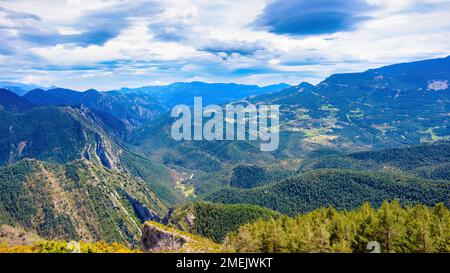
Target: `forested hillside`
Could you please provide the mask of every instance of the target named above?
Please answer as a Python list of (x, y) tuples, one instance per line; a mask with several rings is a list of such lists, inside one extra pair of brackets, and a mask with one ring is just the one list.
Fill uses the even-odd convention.
[(368, 170), (387, 170), (403, 172), (431, 179), (437, 179), (450, 180), (450, 172), (448, 166), (450, 163), (450, 141), (440, 141), (442, 142), (428, 143), (410, 147), (355, 153), (344, 156), (327, 157), (314, 160), (310, 160), (301, 165), (300, 170), (301, 172), (314, 169), (328, 169), (332, 168), (339, 169)]
[(45, 91), (40, 89), (33, 90), (24, 95), (23, 98), (34, 104), (42, 106), (71, 106), (75, 107), (82, 106), (98, 112), (107, 114), (117, 119), (121, 122), (131, 127), (130, 129), (154, 118), (168, 110), (152, 97), (144, 94), (139, 95), (131, 94), (124, 94), (117, 92), (99, 92), (95, 90), (88, 90), (84, 92), (80, 92), (68, 89), (63, 89), (59, 88)]
[(81, 157), (83, 153), (83, 149), (89, 145), (95, 145), (96, 141), (96, 133), (90, 130), (83, 131), (83, 126), (68, 111), (61, 109), (50, 107), (48, 108), (37, 108), (23, 113), (17, 114), (6, 112), (0, 112), (0, 135), (2, 136), (0, 140), (0, 165), (12, 163), (23, 158), (33, 158), (51, 161), (61, 163), (70, 161)]
[(253, 224), (248, 224), (241, 227), (238, 232), (230, 236), (226, 241), (226, 247), (229, 251), (246, 253), (250, 252), (279, 253), (291, 252), (296, 253), (318, 253), (367, 252), (373, 251), (375, 249), (367, 249), (369, 242), (375, 241), (381, 244), (381, 253), (413, 253), (450, 252), (450, 210), (441, 203), (431, 208), (421, 205), (403, 208), (396, 201), (389, 203), (385, 201), (379, 209), (375, 209), (366, 203), (356, 210), (348, 211), (338, 211), (333, 208), (325, 208), (316, 210), (304, 215), (298, 215), (294, 218), (286, 217), (267, 220), (260, 220)]
[(63, 164), (83, 158), (101, 164), (107, 168), (128, 172), (146, 181), (166, 205), (177, 204), (183, 200), (182, 193), (175, 189), (175, 184), (172, 180), (169, 173), (164, 167), (130, 151), (117, 142), (115, 138), (109, 135), (105, 129), (99, 124), (95, 114), (88, 110), (76, 109), (68, 107), (63, 108), (51, 107), (42, 107), (19, 113), (0, 111), (0, 133), (2, 137), (0, 141), (0, 165), (13, 163), (24, 158), (32, 158), (50, 162)]
[(200, 202), (179, 207), (172, 209), (163, 221), (165, 223), (176, 227), (180, 229), (209, 238), (216, 242), (222, 242), (229, 232), (236, 232), (241, 225), (254, 222), (259, 219), (263, 219), (276, 218), (282, 215), (271, 210), (252, 205), (228, 205)]
[(28, 232), (35, 232), (43, 238), (53, 239), (119, 242), (134, 244), (139, 241), (141, 222), (148, 220), (159, 220), (166, 212), (168, 207), (183, 202), (184, 198), (175, 185), (168, 170), (142, 156), (128, 150), (100, 123), (97, 114), (87, 109), (64, 107), (35, 107), (18, 113), (0, 111), (0, 166), (0, 183), (2, 187), (0, 202), (0, 223), (23, 229)]
[(8, 90), (0, 88), (0, 110), (3, 110), (11, 112), (20, 112), (25, 111), (30, 109), (35, 106), (34, 105), (28, 101)]
[(101, 165), (87, 160), (74, 161), (64, 165), (47, 163), (35, 160), (23, 160), (0, 169), (0, 201), (0, 223), (15, 226), (22, 227), (26, 230), (35, 232), (40, 236), (47, 239), (96, 241), (103, 240), (110, 242), (135, 243), (139, 240), (141, 223), (147, 220), (157, 219), (165, 211), (165, 207), (144, 181), (135, 178), (128, 174), (108, 169)]
[[(182, 252), (199, 252), (276, 253), (365, 253), (377, 251), (376, 246), (368, 242), (379, 243), (381, 253), (450, 253), (450, 210), (442, 204), (436, 204), (433, 208), (421, 205), (402, 207), (397, 201), (389, 202), (384, 201), (380, 208), (374, 208), (366, 203), (354, 210), (340, 211), (331, 207), (318, 209), (305, 214), (300, 214), (292, 218), (287, 216), (275, 215), (275, 217), (263, 218), (244, 224), (238, 229), (228, 235), (222, 244), (215, 244), (205, 238), (151, 221), (144, 223), (142, 247), (145, 251)], [(8, 246), (0, 243), (0, 252), (70, 253), (74, 251), (75, 244), (62, 241), (39, 241), (30, 246)], [(136, 250), (132, 250), (121, 244), (113, 243), (109, 245), (103, 242), (91, 243), (82, 242), (78, 245), (80, 253), (109, 253), (140, 252)], [(209, 216), (205, 219), (214, 221), (222, 218), (208, 212)], [(155, 233), (159, 239), (155, 240)], [(240, 206), (244, 209), (249, 206)]]
[(307, 212), (321, 207), (332, 206), (338, 209), (353, 209), (367, 202), (377, 207), (385, 200), (392, 200), (397, 199), (403, 204), (424, 204), (432, 206), (437, 203), (442, 202), (449, 206), (450, 186), (450, 181), (428, 180), (393, 173), (371, 172), (348, 170), (325, 169), (312, 171), (271, 185), (250, 189), (238, 189), (226, 188), (210, 194), (205, 197), (206, 201), (228, 204), (235, 204), (242, 203), (253, 204), (275, 210), (293, 216), (301, 212)]

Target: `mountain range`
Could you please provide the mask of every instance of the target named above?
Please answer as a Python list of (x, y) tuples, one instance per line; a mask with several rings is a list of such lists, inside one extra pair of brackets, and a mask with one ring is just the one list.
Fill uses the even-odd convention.
[[(104, 92), (89, 90), (82, 92), (60, 88), (45, 89), (2, 81), (0, 92), (0, 223), (33, 232), (44, 238), (137, 243), (141, 224), (148, 220), (157, 221), (221, 242), (228, 232), (235, 232), (240, 225), (285, 214), (292, 216), (328, 206), (341, 210), (354, 209), (367, 202), (378, 208), (385, 200), (397, 200), (404, 205), (422, 204), (432, 206), (441, 202), (449, 207), (450, 193), (449, 165), (450, 161), (450, 96), (448, 84), (450, 80), (450, 57), (389, 66), (358, 73), (332, 75), (317, 85), (302, 83), (296, 86), (282, 84), (263, 87), (236, 84), (176, 83), (166, 86), (153, 86)], [(260, 152), (257, 141), (174, 141), (169, 132), (174, 119), (170, 117), (170, 109), (177, 104), (192, 106), (195, 96), (201, 96), (204, 104), (280, 105), (280, 148), (273, 152)]]
[(15, 93), (20, 96), (21, 96), (32, 90), (41, 88), (42, 90), (42, 87), (34, 84), (27, 84), (15, 82), (7, 81), (1, 81), (0, 84), (0, 88), (8, 90)]
[(176, 105), (180, 104), (192, 106), (194, 97), (202, 97), (203, 102), (205, 105), (212, 104), (220, 104), (229, 103), (246, 97), (260, 95), (280, 91), (290, 86), (284, 83), (262, 87), (254, 85), (248, 85), (229, 83), (230, 84), (218, 83), (193, 82), (187, 83), (180, 82), (164, 86), (150, 86), (132, 89), (128, 88), (122, 88), (119, 92), (128, 93), (147, 94), (157, 99), (166, 107), (171, 108)]
[[(273, 153), (261, 153), (256, 142), (197, 142), (188, 141), (176, 142), (171, 138), (170, 131), (173, 120), (166, 114), (147, 124), (136, 129), (127, 140), (148, 156), (166, 165), (194, 174), (191, 184), (201, 193), (219, 187), (226, 182), (226, 178), (236, 164), (256, 164), (289, 172), (298, 165), (298, 160), (319, 154), (344, 153), (384, 148), (393, 148), (405, 145), (417, 145), (424, 142), (449, 139), (450, 94), (447, 83), (450, 79), (450, 57), (437, 59), (390, 66), (371, 70), (361, 73), (334, 75), (315, 86), (305, 83), (276, 92), (242, 99), (234, 103), (262, 105), (280, 104), (280, 148)], [(410, 73), (422, 75), (419, 80), (411, 81), (406, 75)]]

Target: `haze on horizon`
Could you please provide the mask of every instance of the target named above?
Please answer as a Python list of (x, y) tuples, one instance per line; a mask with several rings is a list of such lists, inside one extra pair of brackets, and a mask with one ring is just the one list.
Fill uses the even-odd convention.
[(448, 56), (450, 52), (450, 20), (450, 0), (318, 0), (314, 1), (294, 0), (203, 1), (199, 0), (69, 0), (65, 1), (49, 0), (39, 2), (28, 0), (18, 1), (0, 0), (0, 81), (14, 81), (45, 86), (58, 86), (82, 90), (93, 88), (103, 90), (194, 81), (236, 83), (264, 85), (280, 83), (297, 84), (304, 81), (315, 83), (334, 73), (356, 72), (389, 64)]

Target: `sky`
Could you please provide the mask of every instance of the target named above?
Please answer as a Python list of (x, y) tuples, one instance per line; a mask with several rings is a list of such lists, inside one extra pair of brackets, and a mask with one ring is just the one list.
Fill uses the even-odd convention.
[(233, 82), (247, 84), (268, 85), (282, 82), (295, 85), (305, 81), (315, 84), (335, 73), (357, 72), (389, 64), (448, 56), (450, 52), (450, 0), (206, 0), (16, 0), (0, 0), (0, 81), (13, 81), (44, 86), (56, 86), (82, 90), (93, 88), (100, 90), (112, 90), (124, 87), (135, 87), (195, 81), (216, 82)]

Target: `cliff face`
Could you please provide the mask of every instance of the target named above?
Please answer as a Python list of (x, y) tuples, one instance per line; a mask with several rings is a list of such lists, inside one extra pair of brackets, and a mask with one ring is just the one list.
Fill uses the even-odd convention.
[(99, 134), (96, 134), (96, 147), (95, 151), (98, 158), (102, 165), (110, 169), (119, 169), (120, 163), (119, 157), (120, 153), (120, 149), (119, 151), (115, 151), (115, 150), (110, 142)]
[(220, 252), (220, 246), (212, 242), (207, 239), (184, 232), (171, 227), (165, 226), (159, 223), (151, 221), (147, 221), (142, 229), (142, 234), (140, 243), (142, 252), (190, 252), (194, 253), (213, 252)]
[(149, 252), (176, 252), (180, 251), (187, 242), (191, 239), (175, 232), (166, 230), (162, 228), (148, 222), (144, 226), (142, 230), (141, 245), (141, 250)]

